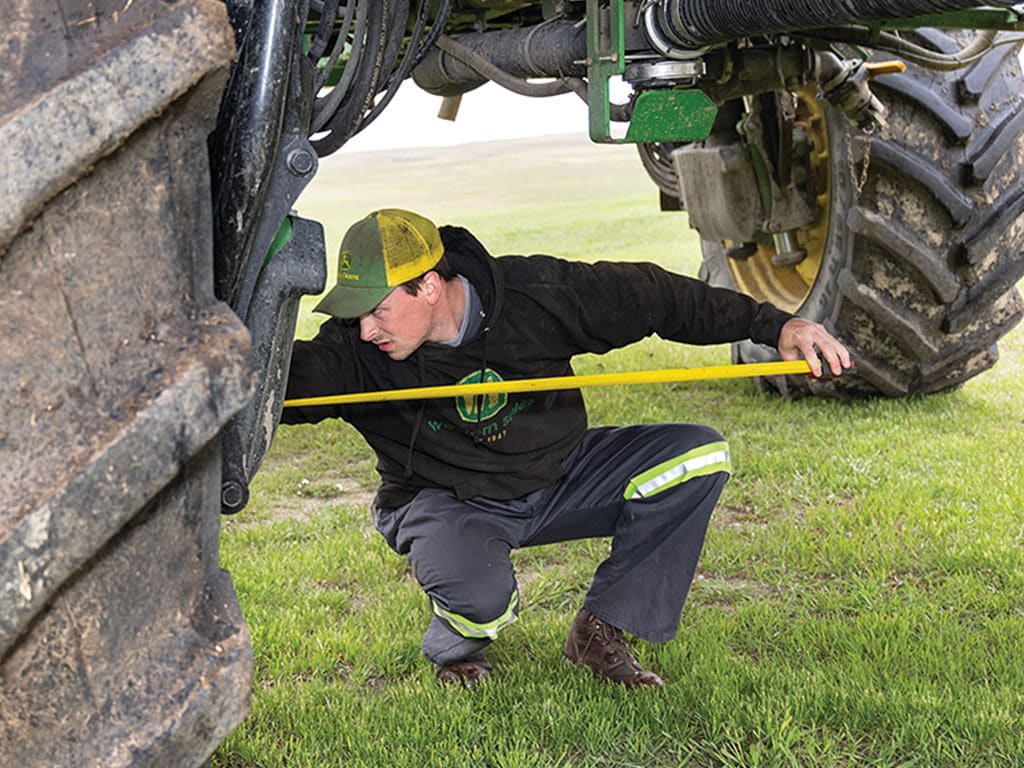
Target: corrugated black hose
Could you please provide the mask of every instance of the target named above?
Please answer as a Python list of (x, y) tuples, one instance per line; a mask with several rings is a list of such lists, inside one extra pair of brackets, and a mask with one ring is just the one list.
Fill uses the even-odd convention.
[[(982, 5), (976, 0), (658, 0), (645, 6), (645, 21), (656, 25), (657, 31), (675, 45), (693, 49), (748, 37), (821, 27), (905, 18), (926, 14), (968, 9)], [(986, 4), (1009, 6), (1015, 4), (1006, 0), (998, 0)]]

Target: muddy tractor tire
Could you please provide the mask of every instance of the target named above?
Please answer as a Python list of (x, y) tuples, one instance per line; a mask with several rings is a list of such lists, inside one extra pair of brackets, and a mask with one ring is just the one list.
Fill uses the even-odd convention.
[(250, 641), (229, 576), (218, 567), (222, 426), (249, 398), (249, 335), (231, 310), (214, 298), (207, 137), (213, 124), (235, 44), (224, 6), (214, 0), (83, 1), (9, 0), (4, 9), (6, 44), (0, 48), (0, 267), (0, 671), (0, 763), (12, 766), (201, 766), (248, 710), (251, 681)]
[[(806, 174), (816, 221), (797, 234), (808, 258), (794, 266), (776, 265), (773, 245), (760, 245), (755, 253), (727, 253), (727, 243), (703, 241), (702, 277), (713, 284), (734, 287), (826, 325), (852, 349), (858, 374), (823, 383), (794, 376), (758, 382), (789, 395), (812, 394), (830, 397), (879, 394), (894, 397), (950, 390), (992, 366), (998, 358), (996, 342), (1022, 318), (1024, 307), (1015, 286), (1024, 274), (1024, 150), (1024, 84), (1016, 46), (1001, 46), (967, 69), (941, 73), (910, 65), (905, 73), (877, 78), (873, 88), (888, 109), (888, 128), (873, 136), (863, 136), (829, 105), (818, 102), (812, 89), (797, 95), (796, 125), (806, 139)], [(915, 32), (916, 41), (946, 53), (957, 50), (959, 39), (931, 29)], [(734, 362), (757, 362), (777, 359), (775, 351), (747, 342), (733, 346)]]

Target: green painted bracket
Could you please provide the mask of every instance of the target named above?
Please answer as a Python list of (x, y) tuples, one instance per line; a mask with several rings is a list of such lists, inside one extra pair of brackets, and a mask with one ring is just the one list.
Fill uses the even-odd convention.
[(263, 262), (263, 266), (266, 266), (292, 238), (293, 234), (293, 225), (290, 217), (286, 217), (279, 228), (268, 250), (268, 252)]
[(623, 0), (614, 0), (610, 3), (607, 17), (602, 17), (598, 0), (587, 0), (588, 82), (589, 130), (591, 140), (600, 143), (639, 143), (701, 140), (708, 136), (717, 113), (717, 106), (699, 89), (669, 88), (644, 91), (638, 94), (625, 138), (615, 139), (611, 133), (610, 80), (625, 72), (624, 15)]
[(672, 89), (643, 91), (637, 98), (632, 119), (624, 141), (637, 143), (694, 141), (707, 139), (718, 111), (717, 106), (699, 89)]
[(612, 0), (607, 26), (603, 26), (598, 0), (587, 0), (587, 45), (589, 131), (591, 140), (600, 143), (610, 143), (616, 141), (611, 137), (610, 122), (611, 105), (610, 100), (610, 79), (623, 75), (625, 62), (624, 35), (624, 15), (621, 0)]

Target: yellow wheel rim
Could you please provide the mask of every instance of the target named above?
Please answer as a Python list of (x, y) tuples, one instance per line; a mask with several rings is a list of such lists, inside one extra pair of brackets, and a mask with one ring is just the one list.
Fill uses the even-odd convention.
[(728, 259), (729, 266), (738, 289), (761, 301), (768, 301), (785, 310), (795, 312), (803, 305), (817, 279), (825, 253), (830, 212), (830, 191), (829, 144), (824, 112), (812, 89), (806, 89), (797, 93), (796, 115), (793, 128), (802, 130), (808, 142), (808, 185), (815, 218), (807, 227), (796, 230), (797, 245), (806, 250), (808, 256), (795, 266), (778, 266), (771, 261), (776, 252), (773, 245), (759, 245), (757, 251), (746, 260)]

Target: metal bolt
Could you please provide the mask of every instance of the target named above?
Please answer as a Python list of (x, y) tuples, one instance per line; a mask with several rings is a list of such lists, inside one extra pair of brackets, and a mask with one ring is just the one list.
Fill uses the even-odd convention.
[(296, 175), (301, 176), (307, 175), (313, 171), (315, 167), (315, 159), (312, 153), (305, 149), (294, 149), (288, 153), (286, 162), (290, 171)]
[(222, 483), (222, 514), (234, 514), (241, 510), (246, 504), (248, 500), (248, 489), (240, 482), (233, 480), (229, 480)]

